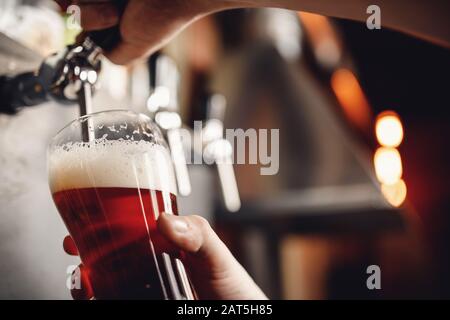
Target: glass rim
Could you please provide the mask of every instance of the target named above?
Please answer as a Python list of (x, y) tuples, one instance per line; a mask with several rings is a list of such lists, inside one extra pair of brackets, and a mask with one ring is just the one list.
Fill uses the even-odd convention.
[(71, 126), (75, 124), (76, 123), (80, 123), (80, 124), (84, 122), (88, 119), (99, 116), (105, 114), (119, 113), (124, 114), (128, 114), (136, 116), (143, 116), (147, 118), (146, 120), (152, 122), (153, 122), (151, 118), (148, 116), (142, 113), (136, 112), (132, 110), (128, 109), (113, 109), (109, 110), (99, 111), (82, 116), (78, 117), (67, 124), (64, 127), (57, 131), (57, 133), (53, 135), (50, 141), (50, 146), (55, 139), (62, 133)]

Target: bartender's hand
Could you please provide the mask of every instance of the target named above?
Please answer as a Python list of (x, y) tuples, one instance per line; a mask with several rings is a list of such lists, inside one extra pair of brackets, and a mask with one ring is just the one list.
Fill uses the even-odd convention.
[[(304, 11), (365, 22), (368, 17), (366, 10), (371, 2), (366, 0), (346, 0), (344, 6), (340, 1), (324, 0), (129, 0), (124, 13), (119, 13), (113, 4), (114, 0), (55, 0), (64, 8), (71, 4), (78, 4), (81, 9), (81, 25), (85, 31), (105, 29), (113, 26), (120, 25), (122, 41), (112, 52), (106, 54), (114, 62), (120, 64), (126, 64), (138, 58), (145, 57), (155, 50), (159, 48), (190, 23), (201, 17), (211, 13), (233, 8), (273, 7)], [(376, 2), (383, 12), (383, 27), (389, 27), (445, 46), (450, 47), (450, 34), (447, 13), (450, 7), (448, 1), (436, 0), (404, 0), (398, 1), (380, 0)]]
[[(253, 299), (268, 299), (265, 295), (235, 258), (213, 230), (207, 221), (199, 216), (176, 216), (169, 214), (163, 214), (159, 217), (157, 226), (160, 232), (177, 247), (187, 253), (184, 262), (189, 271), (192, 281), (200, 299), (242, 300)], [(90, 299), (93, 295), (87, 274), (83, 266), (80, 266), (82, 288), (72, 290), (72, 296), (76, 299)], [(77, 249), (71, 237), (67, 236), (64, 240), (64, 249), (68, 254), (77, 255)]]
[(162, 46), (176, 34), (191, 22), (207, 14), (235, 6), (234, 1), (222, 0), (129, 0), (124, 13), (119, 13), (114, 5), (114, 1), (108, 0), (55, 0), (64, 8), (71, 4), (78, 4), (81, 10), (81, 25), (84, 31), (89, 31), (105, 29), (113, 26), (120, 25), (122, 41), (114, 50), (106, 54), (111, 61), (118, 64), (126, 64), (134, 60), (148, 55)]

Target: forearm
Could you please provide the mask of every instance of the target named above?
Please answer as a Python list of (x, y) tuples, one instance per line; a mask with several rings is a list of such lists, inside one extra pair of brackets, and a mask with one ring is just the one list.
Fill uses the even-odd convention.
[(368, 6), (374, 4), (378, 5), (381, 10), (381, 26), (391, 28), (438, 43), (448, 46), (450, 45), (450, 24), (447, 16), (450, 11), (450, 1), (446, 0), (381, 0), (376, 1), (372, 0), (269, 0), (228, 0), (228, 2), (244, 7), (272, 7), (303, 11), (334, 17), (350, 19), (365, 22), (369, 15), (365, 12)]

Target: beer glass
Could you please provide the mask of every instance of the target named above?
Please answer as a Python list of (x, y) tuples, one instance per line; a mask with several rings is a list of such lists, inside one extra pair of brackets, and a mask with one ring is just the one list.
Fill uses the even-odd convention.
[(85, 116), (73, 121), (60, 131), (51, 141), (48, 152), (49, 183), (55, 204), (77, 248), (88, 275), (96, 299), (194, 299), (194, 294), (185, 269), (181, 261), (182, 254), (157, 231), (156, 222), (161, 212), (177, 215), (176, 186), (171, 156), (160, 130), (147, 116), (129, 111), (106, 111)]

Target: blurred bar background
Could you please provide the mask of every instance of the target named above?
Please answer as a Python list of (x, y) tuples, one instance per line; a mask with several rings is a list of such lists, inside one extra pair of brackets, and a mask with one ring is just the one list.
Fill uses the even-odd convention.
[[(198, 20), (147, 61), (127, 67), (114, 66), (106, 61), (100, 77), (101, 88), (94, 98), (95, 111), (129, 108), (148, 114), (166, 98), (160, 85), (157, 65), (162, 57), (170, 57), (179, 73), (177, 104), (184, 126), (194, 130), (194, 121), (212, 119), (208, 108), (212, 95), (219, 94), (225, 98), (226, 106), (219, 118), (225, 128), (280, 129), (280, 161), (278, 175), (261, 176), (259, 165), (234, 165), (241, 204), (239, 212), (229, 212), (224, 204), (218, 171), (214, 166), (188, 165), (192, 194), (178, 198), (182, 214), (200, 214), (208, 219), (232, 251), (270, 298), (282, 299), (409, 298), (450, 298), (450, 254), (447, 248), (450, 235), (449, 201), (450, 155), (447, 147), (450, 128), (448, 82), (450, 63), (449, 50), (387, 29), (370, 31), (360, 23), (277, 9), (227, 11)], [(46, 176), (46, 146), (51, 136), (77, 115), (77, 108), (52, 103), (25, 109), (16, 115), (0, 115), (0, 272), (0, 298), (68, 298), (66, 268), (78, 260), (63, 253), (62, 244), (66, 231), (51, 199)], [(75, 37), (65, 26), (63, 16), (50, 1), (5, 1), (0, 6), (0, 76), (10, 76), (35, 69), (43, 57), (61, 49)], [(382, 290), (367, 290), (367, 266), (380, 265), (382, 276)]]

